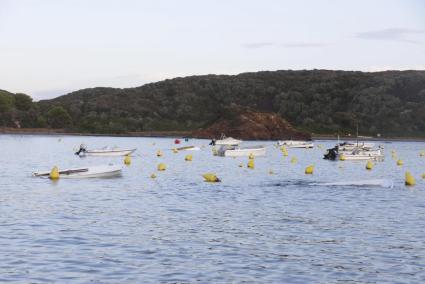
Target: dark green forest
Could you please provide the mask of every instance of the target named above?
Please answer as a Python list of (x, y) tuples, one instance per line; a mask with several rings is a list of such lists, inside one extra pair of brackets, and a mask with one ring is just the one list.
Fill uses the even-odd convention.
[(34, 102), (28, 96), (0, 91), (0, 124), (7, 126), (64, 128), (70, 131), (97, 133), (122, 133), (140, 131), (192, 130), (209, 125), (222, 116), (231, 114), (233, 109), (242, 107), (256, 111), (276, 112), (299, 129), (317, 133), (329, 134), (354, 132), (358, 122), (360, 134), (366, 135), (401, 136), (425, 136), (425, 71), (410, 71), (360, 72), (323, 70), (289, 71), (268, 71), (233, 75), (211, 75), (177, 78), (144, 85), (140, 87), (120, 89), (116, 88), (98, 88), (84, 89), (50, 100)]

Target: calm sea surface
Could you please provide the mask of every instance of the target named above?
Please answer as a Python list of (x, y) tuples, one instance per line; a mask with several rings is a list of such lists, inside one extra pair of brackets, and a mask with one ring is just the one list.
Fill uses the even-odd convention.
[[(380, 143), (385, 147), (386, 161), (376, 164), (372, 171), (365, 170), (365, 162), (330, 162), (322, 159), (323, 152), (336, 142), (319, 140), (324, 149), (302, 150), (289, 149), (289, 157), (284, 157), (272, 142), (246, 142), (267, 145), (267, 156), (255, 159), (255, 170), (246, 169), (247, 158), (231, 158), (213, 157), (207, 140), (191, 140), (180, 145), (206, 146), (201, 151), (193, 152), (193, 162), (184, 162), (185, 152), (172, 153), (174, 139), (65, 136), (38, 136), (0, 135), (0, 282), (25, 283), (330, 283), (425, 283), (425, 179), (420, 178), (425, 171), (425, 157), (419, 157), (420, 151), (425, 150), (425, 143), (407, 142)], [(108, 179), (61, 180), (57, 182), (31, 177), (31, 171), (50, 170), (55, 164), (61, 168), (114, 163), (124, 166), (122, 158), (79, 158), (72, 153), (83, 142), (90, 148), (113, 146), (137, 148), (131, 165), (123, 167), (123, 177)], [(221, 184), (204, 183), (201, 174), (214, 171), (222, 180)], [(404, 174), (407, 169), (415, 176), (417, 185), (408, 189), (404, 184)], [(379, 186), (351, 186), (349, 182), (368, 182), (377, 179), (386, 180)], [(393, 148), (404, 162), (403, 166), (397, 166), (391, 155)], [(315, 165), (314, 175), (304, 175), (304, 168), (311, 164)], [(168, 167), (165, 172), (156, 172), (156, 166), (163, 161)], [(165, 156), (158, 158), (154, 153), (161, 149)], [(347, 185), (323, 185), (331, 182), (343, 182)], [(294, 156), (299, 160), (295, 165), (289, 162)], [(157, 179), (149, 178), (152, 173), (156, 173)]]

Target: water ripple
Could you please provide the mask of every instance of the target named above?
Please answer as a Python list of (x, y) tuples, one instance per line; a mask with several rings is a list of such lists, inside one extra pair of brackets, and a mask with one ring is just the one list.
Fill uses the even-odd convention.
[[(417, 177), (425, 167), (425, 159), (419, 159), (418, 154), (424, 143), (391, 143), (406, 163), (403, 168), (398, 168), (390, 158), (376, 165), (373, 171), (364, 171), (364, 165), (323, 161), (320, 150), (294, 150), (289, 153), (298, 157), (298, 164), (292, 164), (268, 143), (268, 157), (256, 159), (255, 171), (237, 167), (244, 159), (225, 159), (212, 156), (208, 148), (194, 154), (193, 163), (184, 162), (184, 153), (175, 154), (164, 150), (173, 148), (172, 139), (91, 137), (62, 137), (60, 144), (54, 136), (27, 136), (18, 138), (2, 134), (0, 142), (3, 150), (0, 161), (5, 166), (0, 179), (0, 282), (11, 283), (293, 283), (425, 283), (425, 201), (425, 186), (421, 179), (414, 188), (408, 189), (403, 185), (404, 171), (408, 169)], [(139, 156), (134, 157), (131, 167), (125, 167), (122, 178), (103, 180), (62, 180), (54, 184), (46, 179), (35, 179), (28, 176), (29, 172), (59, 164), (63, 167), (104, 163), (122, 163), (121, 159), (80, 159), (72, 154), (72, 149), (83, 142), (89, 146), (119, 145), (123, 147), (138, 147)], [(221, 184), (202, 183), (201, 173), (214, 171), (223, 179)], [(168, 165), (167, 171), (158, 173), (156, 180), (150, 178), (160, 160)], [(315, 163), (315, 175), (303, 175), (304, 166)], [(393, 188), (375, 185), (377, 180), (393, 180)], [(365, 180), (365, 184), (335, 184), (335, 182)], [(159, 148), (166, 154), (161, 159), (154, 155)], [(192, 140), (195, 145), (203, 145), (208, 141)], [(270, 168), (277, 174), (268, 175)]]

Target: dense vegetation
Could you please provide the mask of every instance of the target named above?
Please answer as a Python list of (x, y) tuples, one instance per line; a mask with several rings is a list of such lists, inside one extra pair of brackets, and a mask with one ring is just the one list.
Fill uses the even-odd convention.
[(19, 120), (22, 127), (45, 126), (67, 128), (74, 131), (108, 133), (119, 133), (132, 131), (169, 130), (190, 130), (209, 125), (223, 115), (228, 115), (232, 108), (241, 106), (255, 110), (279, 113), (284, 118), (298, 128), (318, 133), (342, 133), (353, 132), (358, 121), (361, 134), (375, 135), (379, 133), (386, 136), (425, 136), (425, 71), (392, 71), (371, 73), (340, 71), (314, 70), (310, 71), (282, 71), (245, 73), (233, 76), (219, 75), (194, 76), (174, 79), (144, 85), (140, 87), (123, 89), (107, 88), (83, 89), (52, 100), (41, 101), (37, 103), (19, 102), (18, 95), (6, 94), (1, 93), (0, 100), (1, 123), (12, 125)]
[(0, 125), (4, 127), (22, 127), (27, 128), (36, 127), (40, 125), (45, 125), (44, 117), (40, 115), (39, 109), (37, 104), (32, 102), (32, 98), (27, 95), (19, 93), (15, 94), (2, 90), (0, 90)]

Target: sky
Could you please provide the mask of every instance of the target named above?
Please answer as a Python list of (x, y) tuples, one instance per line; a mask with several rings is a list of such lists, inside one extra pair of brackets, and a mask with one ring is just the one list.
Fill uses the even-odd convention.
[(36, 100), (51, 98), (84, 88), (95, 87), (134, 87), (164, 79), (192, 75), (215, 74), (231, 74), (267, 70), (330, 69), (372, 71), (417, 69), (425, 71), (425, 1), (418, 0), (243, 0), (88, 0), (0, 0), (0, 89), (28, 94)]

